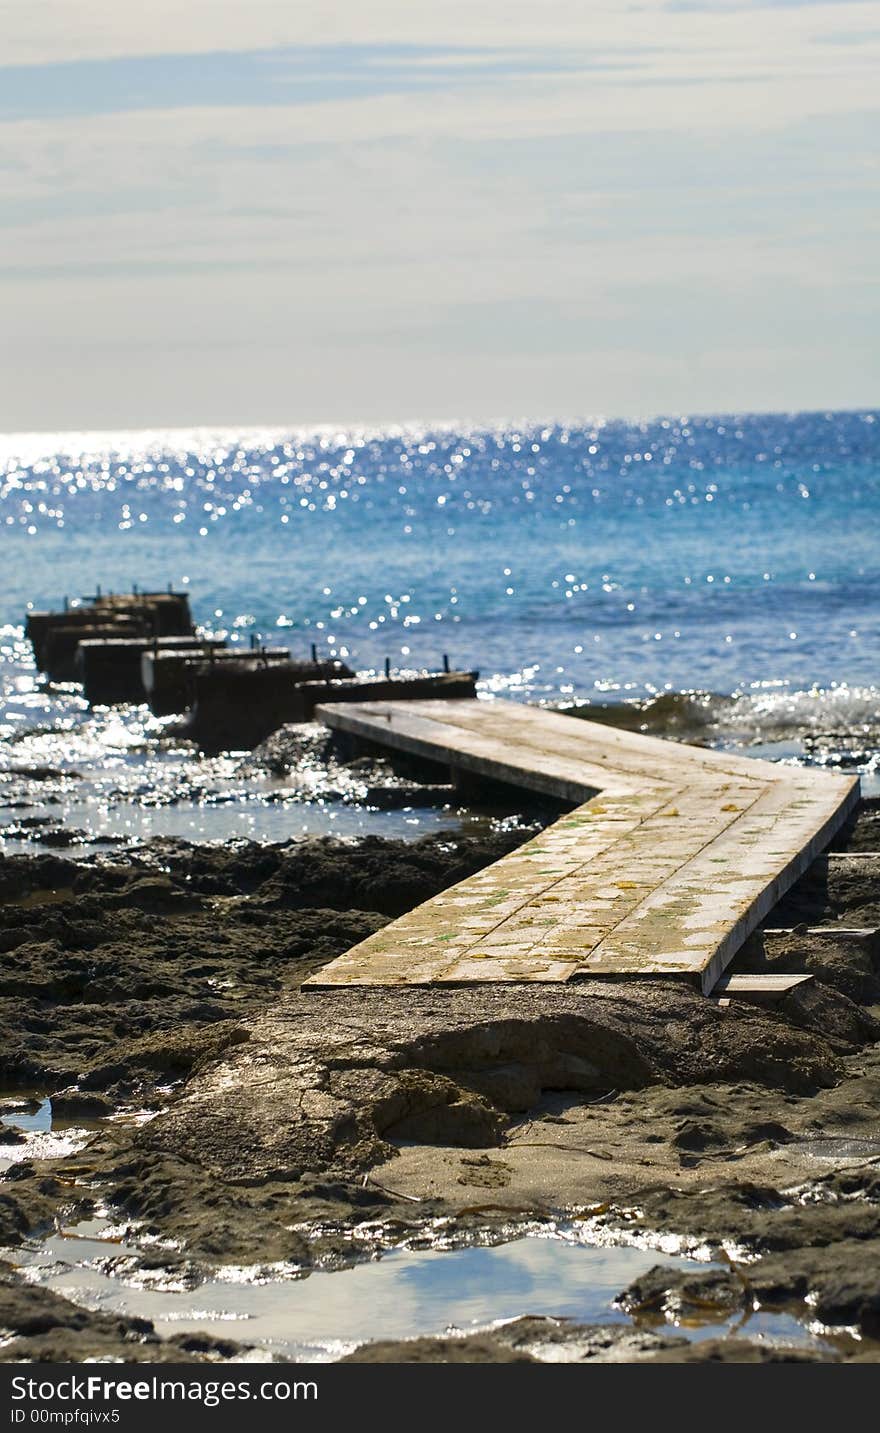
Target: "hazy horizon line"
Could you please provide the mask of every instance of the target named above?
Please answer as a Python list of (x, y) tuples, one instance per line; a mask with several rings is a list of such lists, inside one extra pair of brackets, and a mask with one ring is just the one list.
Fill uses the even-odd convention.
[(561, 427), (583, 427), (616, 423), (633, 424), (671, 420), (689, 422), (707, 419), (736, 419), (759, 416), (774, 417), (861, 415), (872, 418), (880, 412), (879, 399), (876, 404), (855, 404), (851, 406), (764, 407), (729, 409), (670, 410), (542, 415), (520, 415), (481, 419), (462, 417), (368, 420), (355, 418), (317, 421), (313, 423), (272, 421), (204, 422), (72, 428), (41, 428), (0, 430), (0, 445), (27, 440), (59, 439), (171, 434), (209, 434), (255, 432), (306, 435), (359, 431), (369, 433), (417, 430), (423, 432), (461, 431), (465, 432), (510, 430), (514, 428)]

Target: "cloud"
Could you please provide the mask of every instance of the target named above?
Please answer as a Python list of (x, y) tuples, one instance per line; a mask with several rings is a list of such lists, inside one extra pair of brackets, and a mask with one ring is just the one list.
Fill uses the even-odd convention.
[(829, 10), (835, 8), (855, 8), (856, 6), (873, 4), (875, 0), (667, 0), (666, 9), (673, 13), (715, 13), (722, 14), (753, 10), (800, 10), (810, 8)]
[(577, 57), (556, 51), (535, 52), (397, 45), (305, 46), (246, 51), (221, 51), (118, 57), (36, 65), (13, 65), (0, 68), (0, 120), (105, 115), (134, 111), (233, 106), (272, 106), (287, 103), (300, 105), (367, 98), (510, 82), (517, 78), (596, 70), (633, 72), (637, 66), (637, 50), (629, 49), (622, 57)]
[[(211, 36), (211, 50), (236, 51), (340, 44), (367, 45), (557, 47), (600, 45), (630, 33), (627, 9), (616, 0), (545, 0), (540, 6), (529, 0), (447, 0), (437, 6), (413, 4), (411, 0), (318, 0), (294, 5), (285, 0), (179, 0), (150, 0), (150, 5), (107, 4), (107, 0), (0, 0), (0, 29), (4, 37), (4, 64), (39, 64), (57, 61), (205, 52), (205, 36)], [(648, 0), (640, 6), (640, 29), (645, 30), (653, 13), (662, 29), (664, 0)]]
[[(364, 42), (365, 7), (255, 4), (253, 30), (243, 48), (223, 0), (208, 31), (205, 6), (186, 0), (173, 26), (161, 7), (146, 28), (134, 7), (115, 7), (107, 33), (69, 19), (96, 13), (89, 0), (69, 0), (67, 32), (81, 49), (108, 40), (101, 57), (7, 69), (0, 76), (0, 149), (3, 346), (0, 427), (378, 417), (574, 410), (586, 386), (606, 411), (731, 407), (758, 400), (791, 407), (798, 384), (821, 407), (821, 383), (832, 381), (860, 402), (868, 384), (865, 329), (875, 322), (877, 97), (874, 50), (815, 42), (840, 30), (840, 7), (795, 15), (769, 9), (748, 19), (668, 12), (664, 0), (639, 8), (549, 4), (545, 36), (511, 24), (527, 7), (490, 0), (470, 27), (460, 7), (408, 7), (403, 41)], [(404, 11), (376, 0), (377, 32)], [(137, 51), (150, 40), (174, 45), (163, 58)], [(821, 323), (827, 358), (815, 357), (812, 319)], [(22, 32), (52, 10), (27, 6)], [(113, 59), (107, 36), (132, 51)]]

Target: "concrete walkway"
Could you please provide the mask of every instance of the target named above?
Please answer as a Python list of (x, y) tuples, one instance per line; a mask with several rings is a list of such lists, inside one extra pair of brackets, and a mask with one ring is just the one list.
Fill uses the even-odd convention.
[(306, 987), (492, 982), (560, 982), (583, 976), (692, 976), (708, 994), (743, 941), (833, 836), (859, 798), (859, 779), (744, 758), (626, 732), (510, 701), (459, 700), (326, 705), (315, 714), (332, 728), (386, 747), (571, 802), (575, 808), (517, 851), (417, 908), (338, 958), (306, 982)]

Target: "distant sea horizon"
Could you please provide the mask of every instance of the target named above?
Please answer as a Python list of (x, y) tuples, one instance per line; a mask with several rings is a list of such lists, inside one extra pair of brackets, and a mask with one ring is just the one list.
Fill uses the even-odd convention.
[(824, 418), (862, 416), (880, 417), (880, 406), (856, 403), (850, 406), (822, 405), (791, 408), (774, 404), (764, 407), (741, 409), (633, 410), (625, 412), (601, 412), (502, 414), (478, 417), (467, 414), (399, 417), (334, 416), (318, 419), (202, 419), (191, 422), (166, 421), (90, 423), (80, 427), (52, 424), (35, 428), (0, 428), (0, 451), (20, 440), (54, 440), (128, 438), (160, 434), (278, 434), (304, 436), (332, 433), (372, 432), (388, 434), (399, 430), (472, 432), (555, 427), (574, 428), (613, 424), (633, 426), (647, 423), (720, 421), (725, 422), (747, 418)]

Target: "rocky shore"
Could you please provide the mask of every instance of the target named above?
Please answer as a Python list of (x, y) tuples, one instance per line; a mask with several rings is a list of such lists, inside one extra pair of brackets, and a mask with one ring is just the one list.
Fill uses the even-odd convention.
[[(333, 1266), (402, 1242), (496, 1242), (565, 1214), (600, 1239), (714, 1255), (704, 1273), (660, 1267), (619, 1292), (631, 1324), (584, 1327), (528, 1318), (478, 1336), (367, 1345), (349, 1358), (398, 1361), (878, 1359), (880, 1335), (880, 940), (844, 934), (880, 926), (880, 826), (878, 805), (866, 802), (832, 854), (819, 860), (764, 924), (791, 934), (753, 937), (738, 959), (740, 969), (809, 970), (815, 978), (776, 1005), (718, 1004), (679, 981), (588, 982), (566, 986), (300, 992), (304, 977), (392, 918), (505, 853), (533, 831), (349, 844), (317, 841), (208, 847), (168, 841), (80, 862), (46, 854), (0, 859), (0, 1115), (52, 1099), (53, 1128), (75, 1135), (76, 1153), (41, 1158), (39, 1143), (10, 1125), (0, 1139), (11, 1165), (1, 1179), (0, 1358), (71, 1361), (100, 1356), (142, 1360), (233, 1357), (236, 1345), (197, 1334), (161, 1340), (148, 1321), (89, 1312), (23, 1280), (14, 1267), (16, 1246), (102, 1211), (144, 1241), (143, 1261), (194, 1283), (219, 1265), (288, 1262), (304, 1269)], [(756, 1308), (783, 1310), (829, 1334), (821, 1349), (769, 1347), (743, 1336), (692, 1344), (675, 1325), (750, 1314)]]

